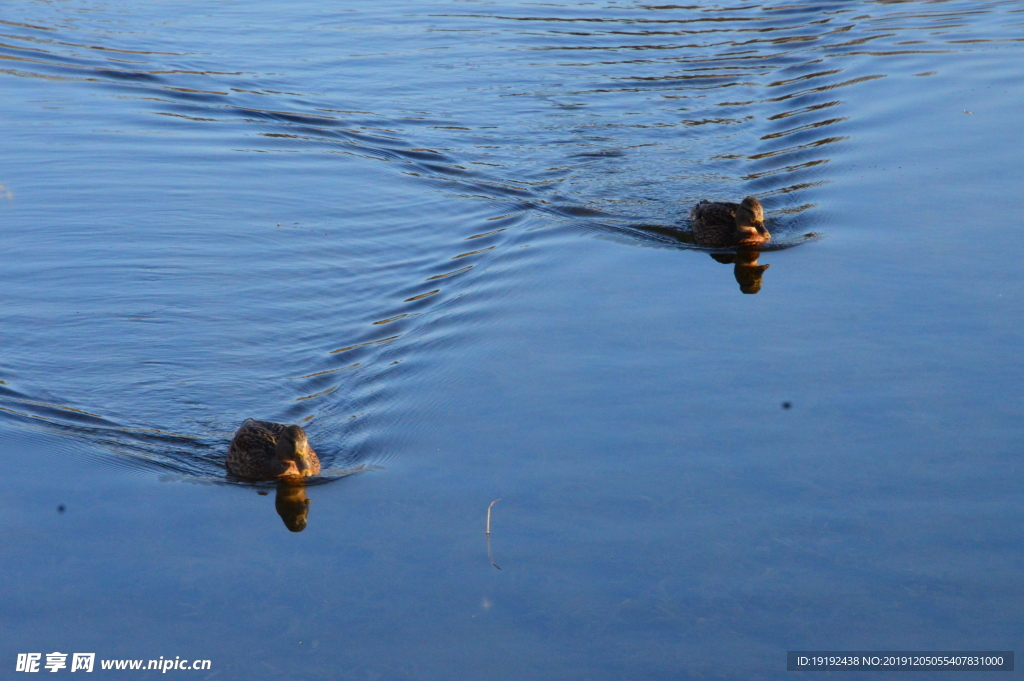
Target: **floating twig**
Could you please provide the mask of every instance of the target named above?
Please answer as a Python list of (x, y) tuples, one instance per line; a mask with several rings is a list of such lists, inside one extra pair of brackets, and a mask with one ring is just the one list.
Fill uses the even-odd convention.
[(494, 504), (501, 500), (501, 498), (498, 498), (490, 503), (488, 507), (487, 513), (486, 528), (486, 534), (489, 535), (491, 534), (490, 526), (491, 524), (491, 510)]
[(486, 537), (488, 558), (493, 567), (501, 571), (500, 565), (499, 567), (493, 560), (491, 549), (491, 539), (489, 533)]
[(499, 498), (492, 501), (489, 505), (487, 510), (486, 529), (487, 552), (489, 561), (496, 569), (501, 570), (501, 568), (493, 561), (491, 549), (491, 513), (493, 506), (502, 499)]

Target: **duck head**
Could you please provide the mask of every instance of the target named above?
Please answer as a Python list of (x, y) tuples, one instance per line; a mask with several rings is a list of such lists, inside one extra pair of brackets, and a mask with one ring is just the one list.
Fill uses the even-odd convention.
[(310, 476), (314, 474), (311, 458), (312, 451), (308, 444), (306, 433), (299, 425), (288, 425), (277, 439), (276, 446), (276, 457), (289, 466), (284, 476)]
[(772, 238), (764, 225), (764, 214), (762, 204), (755, 198), (749, 195), (741, 203), (736, 211), (735, 220), (737, 233), (736, 238), (737, 245), (751, 247), (766, 243)]

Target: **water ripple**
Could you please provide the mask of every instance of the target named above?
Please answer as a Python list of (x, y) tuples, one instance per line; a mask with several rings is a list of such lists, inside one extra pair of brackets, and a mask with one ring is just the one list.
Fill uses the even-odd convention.
[[(287, 18), (252, 7), (242, 30), (229, 8), (205, 4), (202, 16), (186, 11), (173, 23), (155, 6), (51, 5), (14, 0), (0, 23), (0, 79), (26, 102), (11, 126), (24, 149), (42, 150), (56, 129), (82, 147), (78, 171), (97, 193), (79, 192), (67, 174), (39, 175), (37, 193), (75, 202), (96, 219), (67, 225), (38, 199), (10, 214), (15, 234), (1, 262), (16, 301), (5, 314), (0, 417), (25, 427), (55, 429), (98, 443), (131, 465), (221, 480), (224, 446), (234, 424), (246, 416), (292, 420), (309, 425), (330, 470), (351, 471), (391, 460), (386, 424), (402, 410), (422, 361), (451, 362), (469, 298), (484, 309), (538, 261), (525, 245), (559, 244), (557, 233), (611, 233), (624, 243), (695, 249), (684, 215), (698, 198), (760, 196), (771, 214), (775, 249), (815, 239), (816, 205), (826, 188), (841, 180), (834, 163), (857, 137), (873, 84), (886, 77), (926, 76), (961, 51), (995, 49), (1020, 39), (1006, 32), (1019, 8), (1012, 2), (850, 2), (687, 6), (494, 3), (465, 13), (461, 3), (391, 3), (330, 16), (315, 3), (294, 3)], [(169, 215), (161, 202), (137, 201), (119, 187), (136, 187), (188, 207)], [(16, 189), (21, 177), (0, 177)]]

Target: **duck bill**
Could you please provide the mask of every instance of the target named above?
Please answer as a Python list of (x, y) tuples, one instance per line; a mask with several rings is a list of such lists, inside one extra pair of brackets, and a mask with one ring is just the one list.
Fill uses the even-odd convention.
[(307, 477), (315, 473), (312, 461), (312, 457), (315, 456), (312, 450), (307, 449), (303, 451), (295, 453), (295, 467), (299, 470), (299, 474)]
[(310, 460), (308, 452), (297, 453), (294, 460), (296, 467), (301, 475), (306, 476), (310, 476), (313, 474)]
[(762, 245), (770, 241), (771, 237), (770, 233), (761, 225), (750, 225), (740, 228), (736, 245), (740, 247), (754, 247)]

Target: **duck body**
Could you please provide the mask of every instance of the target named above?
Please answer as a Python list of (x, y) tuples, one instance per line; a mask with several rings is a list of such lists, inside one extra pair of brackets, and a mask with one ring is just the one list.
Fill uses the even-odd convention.
[(772, 237), (764, 226), (763, 207), (755, 197), (747, 197), (740, 203), (701, 201), (691, 209), (691, 226), (697, 245), (709, 248), (752, 248), (766, 244)]
[(230, 444), (227, 459), (227, 471), (238, 477), (252, 480), (297, 479), (319, 474), (321, 465), (316, 454), (308, 444), (305, 432), (300, 426), (246, 419), (236, 432)]

